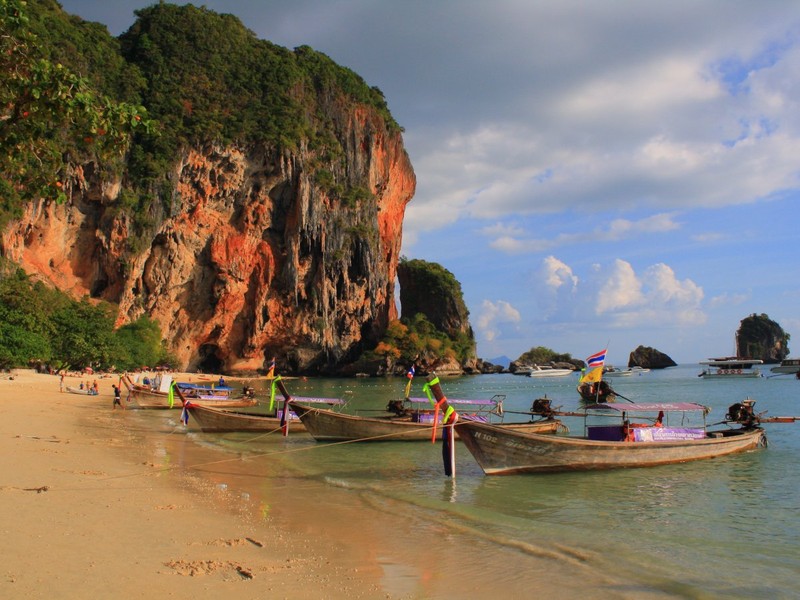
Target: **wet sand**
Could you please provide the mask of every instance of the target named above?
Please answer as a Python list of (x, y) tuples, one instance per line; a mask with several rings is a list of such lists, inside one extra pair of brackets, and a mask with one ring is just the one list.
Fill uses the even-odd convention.
[[(493, 538), (445, 516), (400, 518), (408, 508), (363, 490), (340, 489), (337, 485), (269, 471), (268, 467), (227, 458), (163, 427), (153, 427), (142, 411), (112, 409), (112, 384), (117, 378), (100, 379), (100, 396), (85, 396), (59, 392), (59, 377), (26, 372), (0, 378), (0, 498), (3, 575), (0, 598), (170, 597), (219, 598), (224, 594), (236, 598), (479, 598), (497, 594), (504, 597), (551, 595), (561, 598), (612, 597), (652, 597), (640, 589), (626, 589), (592, 564), (592, 558), (566, 548), (541, 548)], [(236, 482), (250, 476), (266, 483), (245, 497)], [(518, 578), (493, 579), (492, 565), (520, 573)], [(66, 384), (77, 386), (80, 380), (67, 378)]]

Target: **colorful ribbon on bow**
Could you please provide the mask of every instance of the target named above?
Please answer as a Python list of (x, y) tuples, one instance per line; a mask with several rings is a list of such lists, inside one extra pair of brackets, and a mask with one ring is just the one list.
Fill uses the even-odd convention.
[(279, 375), (273, 378), (271, 382), (269, 410), (269, 414), (273, 414), (275, 398), (277, 383), (281, 380), (281, 376)]
[(443, 415), (442, 424), (446, 425), (455, 411), (455, 409), (447, 403), (447, 398), (443, 395), (441, 399), (435, 400), (431, 387), (440, 383), (438, 377), (434, 377), (430, 382), (426, 382), (423, 387), (429, 401), (434, 409), (434, 415), (432, 435), (432, 443), (435, 443), (438, 423), (439, 413), (443, 405), (448, 405)]

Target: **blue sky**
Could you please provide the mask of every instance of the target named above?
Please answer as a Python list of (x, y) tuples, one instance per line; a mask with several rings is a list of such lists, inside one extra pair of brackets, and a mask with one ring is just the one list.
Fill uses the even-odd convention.
[[(417, 176), (417, 190), (404, 219), (403, 255), (443, 264), (461, 283), (482, 358), (514, 357), (539, 344), (581, 359), (608, 345), (610, 363), (623, 366), (637, 345), (653, 346), (682, 364), (731, 353), (740, 320), (753, 313), (766, 313), (792, 335), (792, 356), (800, 355), (800, 145), (800, 4), (788, 1), (680, 0), (669, 2), (609, 1), (331, 0), (207, 0), (196, 4), (236, 16), (259, 37), (289, 48), (307, 44), (353, 70), (383, 91), (393, 115), (405, 130), (404, 141)], [(60, 0), (65, 11), (106, 25), (117, 36), (134, 23), (134, 10), (154, 2), (131, 0)]]

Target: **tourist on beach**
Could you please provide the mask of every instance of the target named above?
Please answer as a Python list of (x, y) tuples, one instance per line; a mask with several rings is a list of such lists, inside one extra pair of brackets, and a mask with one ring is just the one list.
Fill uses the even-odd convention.
[(61, 372), (60, 377), (60, 392), (64, 392), (64, 384), (65, 376), (64, 372)]
[(112, 409), (115, 410), (117, 405), (120, 405), (123, 410), (126, 408), (121, 404), (121, 394), (120, 387), (115, 384), (112, 384), (114, 394), (114, 398), (112, 406)]

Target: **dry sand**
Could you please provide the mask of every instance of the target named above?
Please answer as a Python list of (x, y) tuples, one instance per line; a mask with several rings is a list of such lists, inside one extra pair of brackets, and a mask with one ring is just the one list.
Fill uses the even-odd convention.
[[(112, 411), (112, 385), (117, 379), (100, 379), (100, 396), (84, 396), (59, 392), (59, 377), (22, 371), (0, 377), (0, 521), (2, 578), (1, 598), (197, 598), (304, 598), (380, 597), (370, 575), (341, 567), (323, 555), (307, 540), (291, 538), (273, 523), (254, 523), (232, 511), (220, 510), (216, 490), (188, 489), (177, 475), (141, 458), (125, 429), (126, 417), (122, 410)], [(67, 377), (66, 384), (77, 386), (82, 379)]]

